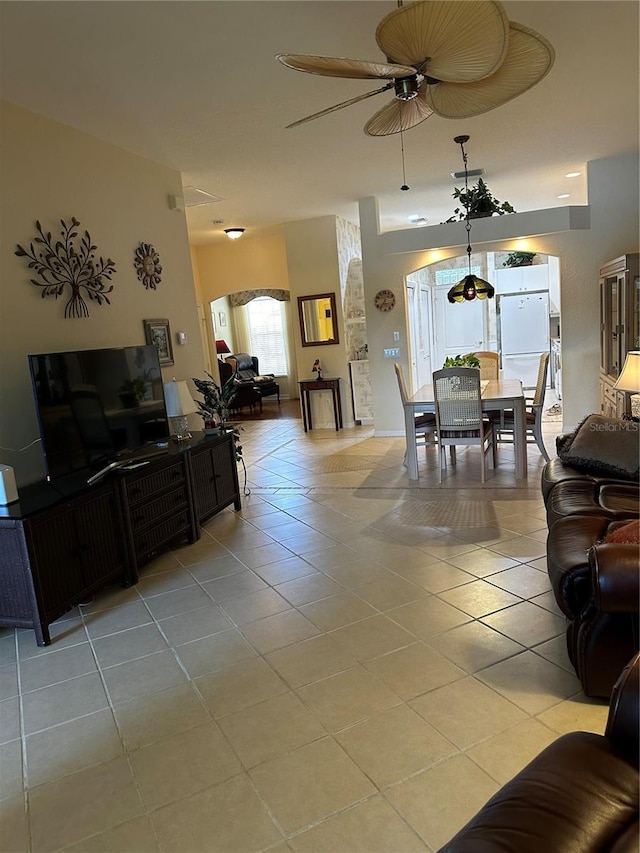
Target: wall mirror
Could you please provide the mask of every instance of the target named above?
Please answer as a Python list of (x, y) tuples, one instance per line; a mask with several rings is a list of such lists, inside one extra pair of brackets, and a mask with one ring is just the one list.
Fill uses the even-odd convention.
[(302, 346), (312, 346), (334, 344), (339, 344), (336, 311), (335, 293), (324, 293), (298, 297), (298, 304), (302, 342)]

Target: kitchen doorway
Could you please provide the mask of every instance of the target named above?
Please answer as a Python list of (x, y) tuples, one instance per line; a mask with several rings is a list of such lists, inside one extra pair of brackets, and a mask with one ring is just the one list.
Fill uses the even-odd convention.
[[(501, 369), (508, 368), (509, 377), (518, 366), (523, 368), (521, 379), (527, 388), (536, 385), (532, 370), (525, 370), (525, 354), (531, 363), (537, 365), (540, 351), (550, 351), (555, 359), (548, 380), (552, 388), (559, 383), (556, 368), (560, 368), (560, 261), (557, 257), (537, 254), (532, 265), (527, 267), (511, 268), (505, 266), (509, 251), (472, 254), (472, 273), (492, 282), (496, 290), (496, 298), (451, 305), (447, 298), (448, 289), (468, 273), (467, 258), (463, 256), (436, 263), (412, 272), (406, 279), (407, 321), (409, 372), (412, 390), (430, 382), (432, 371), (441, 367), (447, 357), (480, 350), (501, 352)], [(520, 353), (520, 338), (511, 334), (509, 307), (517, 307), (516, 316), (524, 319), (528, 341), (532, 324), (536, 327), (534, 352)], [(542, 304), (545, 310), (532, 310)]]

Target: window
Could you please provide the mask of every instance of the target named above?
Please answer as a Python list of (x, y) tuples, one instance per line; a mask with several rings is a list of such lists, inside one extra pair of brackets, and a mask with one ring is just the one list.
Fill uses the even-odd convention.
[[(435, 270), (435, 284), (440, 285), (455, 284), (470, 273), (467, 265), (466, 267)], [(479, 277), (481, 274), (480, 266), (471, 266), (471, 273)]]
[(286, 336), (286, 325), (284, 303), (269, 297), (259, 297), (254, 299), (245, 306), (250, 347), (250, 353), (259, 359), (260, 373), (272, 373), (278, 376), (288, 375), (288, 357)]

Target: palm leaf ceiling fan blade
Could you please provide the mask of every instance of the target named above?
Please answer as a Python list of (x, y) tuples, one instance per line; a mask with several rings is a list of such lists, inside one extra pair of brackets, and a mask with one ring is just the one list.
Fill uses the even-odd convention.
[(376, 41), (389, 61), (403, 63), (416, 67), (419, 72), (439, 80), (460, 83), (479, 80), (495, 72), (504, 59), (508, 47), (509, 23), (501, 4), (495, 0), (430, 0), (398, 8), (385, 17), (376, 28)]
[(544, 37), (532, 30), (514, 22), (510, 22), (509, 48), (505, 60), (498, 70), (488, 78), (476, 82), (461, 84), (441, 82), (427, 88), (426, 101), (436, 114), (445, 118), (466, 118), (485, 113), (522, 94), (542, 80), (552, 67), (555, 57), (554, 49)]
[(286, 126), (287, 129), (301, 125), (312, 120), (331, 113), (386, 91), (393, 87), (395, 83), (391, 82), (380, 88), (340, 103), (325, 109), (294, 122)]
[(434, 113), (426, 102), (425, 95), (426, 86), (422, 84), (417, 97), (408, 101), (393, 100), (386, 105), (371, 117), (364, 127), (365, 134), (371, 136), (387, 136), (410, 129), (430, 117)]
[(373, 62), (352, 59), (310, 55), (290, 54), (283, 54), (276, 57), (282, 64), (292, 69), (318, 75), (344, 78), (361, 79), (389, 79), (405, 77), (415, 74), (415, 68), (403, 65)]

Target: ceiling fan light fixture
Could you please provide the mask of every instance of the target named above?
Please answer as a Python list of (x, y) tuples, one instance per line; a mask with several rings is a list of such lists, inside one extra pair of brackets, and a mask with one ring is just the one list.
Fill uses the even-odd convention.
[(395, 97), (401, 101), (408, 101), (412, 100), (418, 96), (418, 80), (416, 75), (411, 77), (400, 78), (394, 80), (394, 85)]
[(244, 228), (236, 227), (224, 229), (224, 233), (226, 234), (229, 239), (236, 240), (240, 238), (244, 234), (245, 230)]

